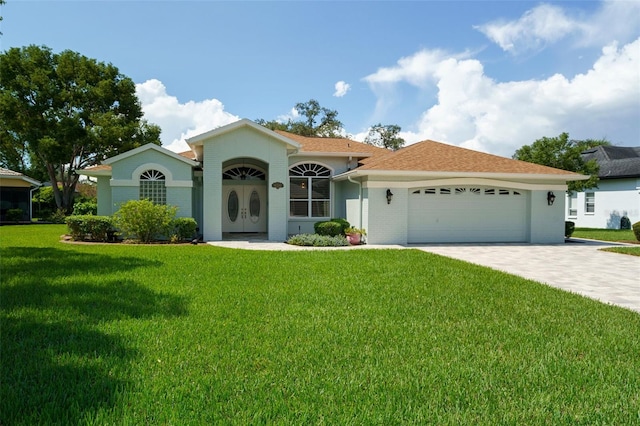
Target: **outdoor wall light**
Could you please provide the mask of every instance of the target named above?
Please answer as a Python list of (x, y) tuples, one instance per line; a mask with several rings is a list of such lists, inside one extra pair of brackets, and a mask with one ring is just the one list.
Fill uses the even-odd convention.
[(556, 197), (552, 191), (549, 191), (547, 194), (547, 201), (549, 206), (553, 205), (556, 198)]
[(390, 189), (387, 189), (386, 194), (387, 203), (390, 204), (393, 197), (393, 194)]

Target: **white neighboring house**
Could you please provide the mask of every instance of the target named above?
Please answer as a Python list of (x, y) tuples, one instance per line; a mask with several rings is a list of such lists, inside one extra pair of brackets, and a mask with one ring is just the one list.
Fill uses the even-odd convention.
[(600, 146), (582, 153), (583, 159), (587, 161), (594, 159), (600, 166), (598, 187), (567, 195), (567, 203), (566, 220), (574, 222), (576, 227), (608, 229), (620, 229), (621, 218), (627, 216), (632, 224), (640, 220), (640, 147)]

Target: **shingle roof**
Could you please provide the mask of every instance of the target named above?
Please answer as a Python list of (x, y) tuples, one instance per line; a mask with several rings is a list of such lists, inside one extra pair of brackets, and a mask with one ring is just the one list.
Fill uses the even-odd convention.
[(301, 152), (341, 153), (350, 154), (365, 154), (368, 156), (374, 156), (387, 155), (390, 151), (386, 149), (344, 138), (307, 137), (279, 130), (274, 131), (281, 135), (293, 140), (301, 145)]
[(9, 176), (16, 177), (23, 176), (23, 174), (18, 172), (12, 171), (12, 170), (0, 167), (0, 176)]
[(439, 172), (488, 173), (544, 174), (549, 175), (575, 175), (575, 173), (563, 170), (498, 156), (467, 149), (430, 140), (426, 140), (405, 147), (380, 158), (369, 161), (357, 170), (413, 171)]
[(640, 177), (640, 147), (599, 146), (582, 153), (583, 158), (586, 162), (595, 159), (599, 166), (599, 178), (603, 179)]

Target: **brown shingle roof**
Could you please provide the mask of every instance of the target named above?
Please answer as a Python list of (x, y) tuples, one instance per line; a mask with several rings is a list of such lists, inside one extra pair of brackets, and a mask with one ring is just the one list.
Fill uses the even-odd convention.
[(390, 151), (386, 149), (355, 141), (345, 138), (306, 137), (280, 130), (276, 130), (275, 132), (292, 140), (298, 143), (302, 146), (301, 152), (343, 153), (348, 154), (350, 153), (365, 154), (372, 156), (387, 155)]
[(484, 173), (546, 174), (569, 175), (576, 173), (563, 170), (498, 156), (467, 149), (430, 140), (426, 140), (408, 146), (382, 157), (370, 160), (357, 170), (413, 171), (444, 172)]

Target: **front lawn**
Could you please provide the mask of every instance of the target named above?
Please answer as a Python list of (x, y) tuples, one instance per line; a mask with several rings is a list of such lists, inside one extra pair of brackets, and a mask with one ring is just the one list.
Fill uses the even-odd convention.
[(362, 250), (271, 252), (232, 250), (203, 245), (191, 246), (74, 245), (59, 242), (64, 225), (0, 226), (1, 308), (0, 424), (401, 424), (635, 424), (640, 417), (640, 315), (510, 275), (416, 250)]

